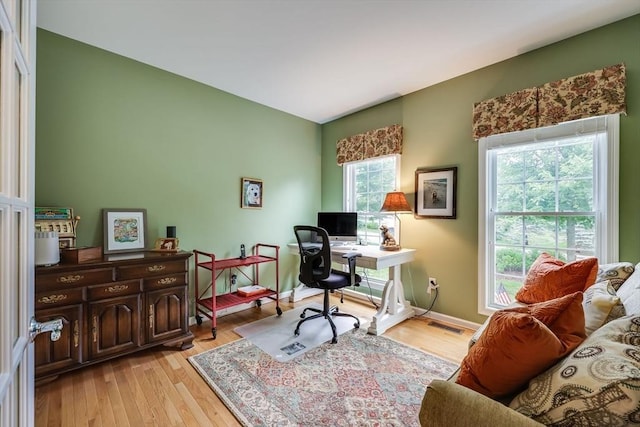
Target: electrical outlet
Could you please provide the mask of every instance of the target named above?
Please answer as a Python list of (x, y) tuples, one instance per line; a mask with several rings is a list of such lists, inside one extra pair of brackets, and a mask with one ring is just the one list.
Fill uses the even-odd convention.
[(427, 293), (430, 294), (431, 294), (432, 290), (438, 288), (437, 280), (435, 278), (431, 277), (429, 277), (429, 283), (427, 289)]

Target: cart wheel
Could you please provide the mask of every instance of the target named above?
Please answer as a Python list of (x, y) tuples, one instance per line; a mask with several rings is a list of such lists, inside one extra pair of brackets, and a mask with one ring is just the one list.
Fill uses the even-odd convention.
[(217, 337), (217, 333), (216, 328), (212, 328), (212, 331), (211, 329), (213, 339), (216, 339)]
[(259, 299), (257, 300), (256, 301), (256, 305), (257, 307), (261, 307), (262, 304), (260, 299)]
[(198, 315), (196, 315), (195, 318), (197, 325), (201, 325), (203, 321), (203, 320), (202, 316)]
[(281, 316), (282, 314), (282, 309), (280, 307), (276, 307), (276, 311), (278, 316)]

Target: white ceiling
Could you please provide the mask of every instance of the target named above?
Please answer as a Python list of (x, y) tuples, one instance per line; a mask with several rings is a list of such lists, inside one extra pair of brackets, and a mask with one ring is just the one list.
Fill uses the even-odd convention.
[(37, 22), (39, 27), (174, 73), (311, 121), (322, 123), (423, 88), (640, 12), (640, 0), (45, 0), (38, 2)]

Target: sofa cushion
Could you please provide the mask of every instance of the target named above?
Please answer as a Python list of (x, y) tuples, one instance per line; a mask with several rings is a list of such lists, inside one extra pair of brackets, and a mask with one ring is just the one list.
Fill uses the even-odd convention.
[(629, 262), (619, 262), (599, 265), (596, 280), (596, 282), (603, 282), (609, 280), (614, 289), (617, 291), (627, 278), (634, 272), (635, 268), (633, 264)]
[(620, 426), (640, 423), (640, 331), (640, 316), (627, 316), (606, 324), (596, 331), (567, 357), (552, 368), (530, 381), (528, 389), (521, 393), (511, 402), (510, 407), (546, 425), (566, 426), (583, 425), (601, 425)]
[(541, 302), (553, 299), (579, 291), (583, 291), (595, 282), (598, 269), (597, 258), (592, 257), (568, 263), (562, 261), (544, 252), (534, 262), (528, 272), (523, 285), (515, 295), (516, 300), (528, 304)]
[[(583, 307), (585, 318), (585, 327), (587, 336), (606, 323), (617, 318), (624, 316), (624, 309), (619, 298), (609, 280), (602, 282), (598, 282), (591, 286), (584, 292), (583, 303)], [(617, 307), (615, 311), (613, 307)]]
[(484, 332), (462, 361), (456, 382), (478, 392), (494, 399), (511, 394), (524, 388), (529, 380), (551, 366), (581, 343), (585, 339), (584, 316), (582, 305), (582, 291), (549, 301), (528, 306), (501, 310), (492, 315)]
[(616, 291), (617, 295), (621, 300), (627, 315), (640, 315), (640, 262), (636, 267), (634, 272), (624, 282)]

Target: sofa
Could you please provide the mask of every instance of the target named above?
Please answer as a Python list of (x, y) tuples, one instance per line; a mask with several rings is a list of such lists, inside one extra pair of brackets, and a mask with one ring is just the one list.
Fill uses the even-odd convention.
[[(565, 426), (618, 426), (640, 424), (640, 262), (636, 265), (626, 262), (596, 265), (597, 274), (585, 278), (584, 290), (552, 298), (538, 303), (518, 302), (491, 315), (470, 340), (468, 353), (457, 372), (447, 380), (435, 380), (427, 387), (418, 417), (422, 426), (538, 426), (542, 425)], [(529, 359), (535, 359), (557, 345), (557, 361), (548, 358), (536, 366), (530, 366)], [(519, 336), (522, 330), (532, 327), (543, 330), (547, 341), (537, 341), (539, 337)], [(495, 337), (504, 333), (505, 328), (496, 328), (495, 324), (513, 326), (507, 334), (507, 340), (498, 345)], [(550, 312), (556, 319), (565, 318), (564, 327), (555, 320), (546, 322)], [(480, 364), (475, 371), (469, 366), (475, 358)], [(525, 280), (525, 288), (531, 274), (531, 270)], [(494, 379), (499, 391), (494, 392)], [(555, 277), (556, 282), (566, 282)], [(484, 342), (484, 348), (476, 348)]]

